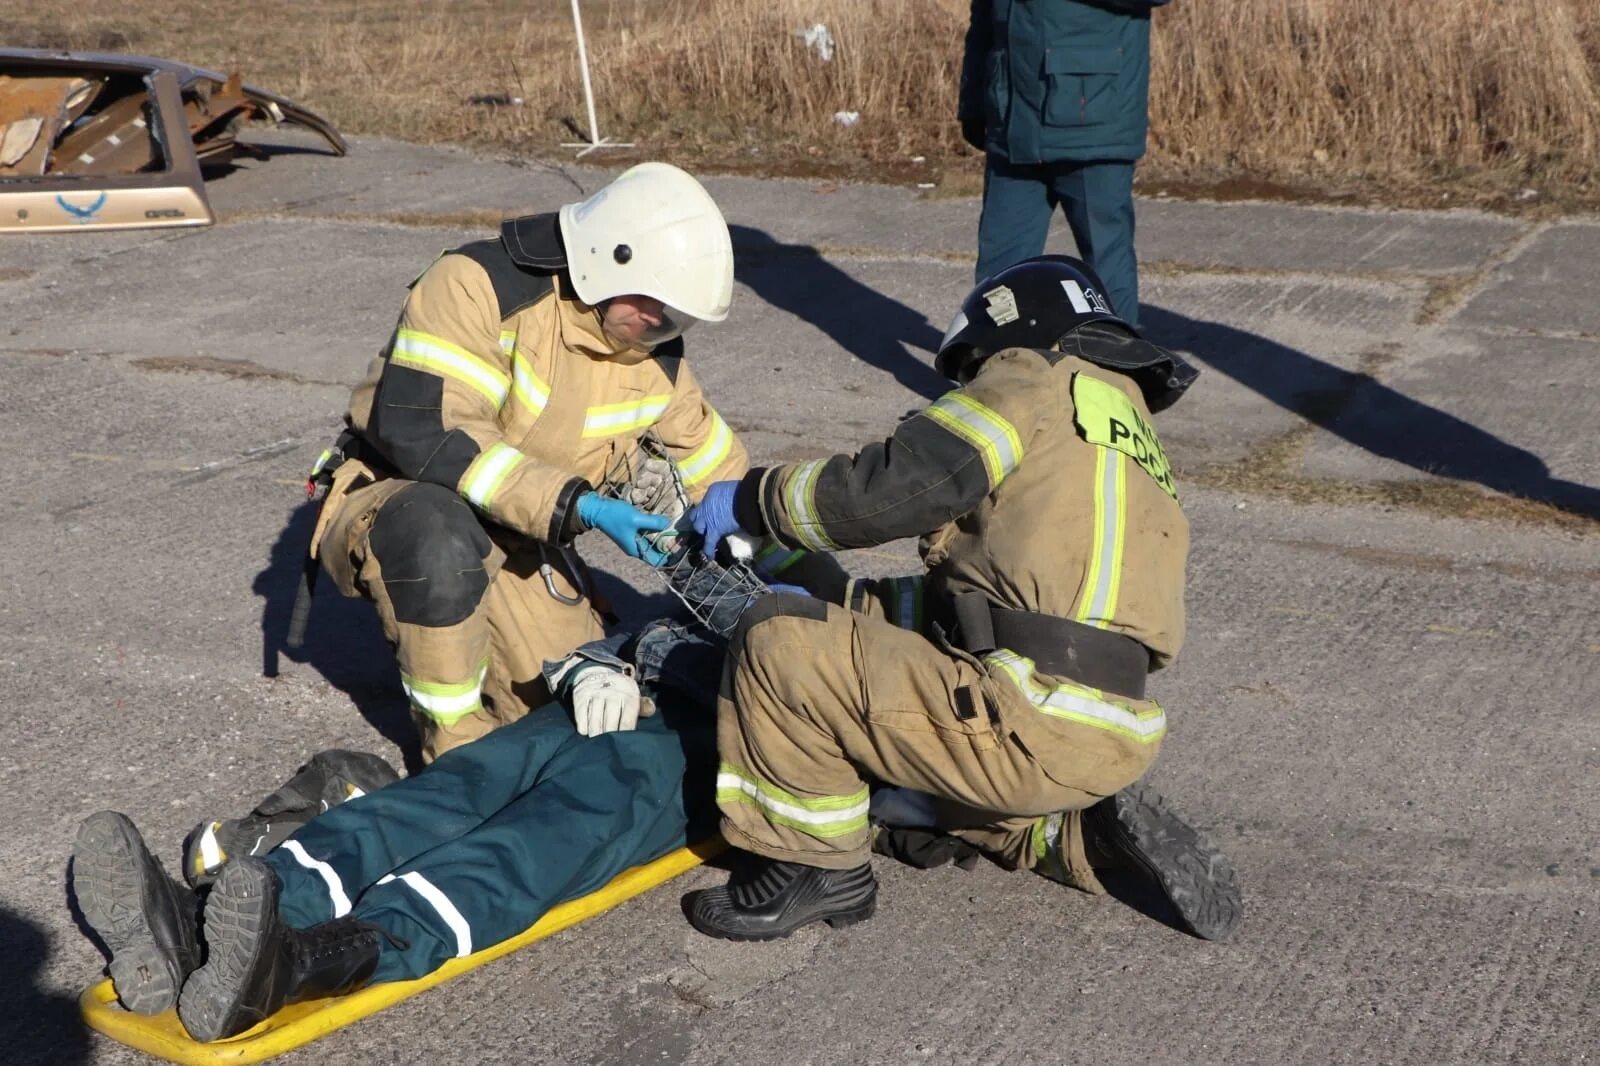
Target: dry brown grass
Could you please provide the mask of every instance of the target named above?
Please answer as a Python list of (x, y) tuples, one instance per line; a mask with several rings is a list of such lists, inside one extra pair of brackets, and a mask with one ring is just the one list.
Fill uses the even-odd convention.
[[(1250, 192), (1274, 185), (1436, 203), (1443, 196), (1516, 205), (1527, 186), (1540, 191), (1536, 201), (1592, 205), (1600, 196), (1592, 176), (1600, 165), (1600, 3), (1595, 0), (1230, 0), (1225, 4), (1180, 0), (1158, 12), (1148, 181), (1232, 183)], [(590, 0), (586, 8), (603, 132), (642, 143), (641, 152), (706, 166), (785, 172), (831, 169), (907, 180), (939, 174), (969, 182), (978, 160), (959, 143), (952, 119), (967, 0)], [(562, 120), (584, 121), (567, 0), (472, 0), (395, 4), (387, 0), (333, 0), (315, 5), (224, 5), (193, 0), (83, 0), (61, 16), (35, 0), (0, 0), (0, 37), (8, 43), (141, 51), (233, 70), (322, 110), (349, 132), (460, 142), (547, 155), (573, 136)], [(830, 64), (809, 52), (795, 32), (817, 21), (828, 25), (838, 48)], [(524, 107), (486, 108), (465, 101), (483, 91), (521, 96)], [(860, 111), (860, 125), (846, 129), (832, 120), (839, 110)]]

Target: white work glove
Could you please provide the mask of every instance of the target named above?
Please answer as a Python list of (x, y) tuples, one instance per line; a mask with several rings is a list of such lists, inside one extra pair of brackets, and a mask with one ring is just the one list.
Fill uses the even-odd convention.
[(635, 507), (647, 513), (665, 515), (675, 522), (681, 517), (685, 509), (685, 502), (675, 490), (670, 459), (649, 455), (640, 463), (627, 488), (627, 500)]
[(584, 669), (572, 686), (571, 699), (576, 726), (581, 735), (591, 737), (614, 731), (630, 731), (635, 729), (641, 708), (641, 693), (633, 678), (604, 665), (595, 665)]

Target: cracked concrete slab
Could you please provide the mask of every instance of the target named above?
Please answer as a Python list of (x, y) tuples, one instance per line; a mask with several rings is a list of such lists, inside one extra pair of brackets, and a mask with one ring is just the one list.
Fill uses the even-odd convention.
[[(1593, 833), (1600, 725), (1588, 714), (1600, 652), (1593, 605), (1600, 578), (1595, 529), (1471, 521), (1394, 506), (1274, 498), (1191, 480), (1182, 497), (1193, 528), (1186, 649), (1151, 685), (1174, 722), (1155, 772), (1160, 787), (1240, 865), (1248, 909), (1237, 940), (1201, 945), (1121, 905), (994, 868), (917, 872), (882, 862), (879, 916), (844, 931), (817, 929), (770, 950), (698, 940), (685, 927), (680, 896), (726, 875), (706, 869), (281, 1058), (286, 1065), (479, 1059), (533, 1063), (927, 1062), (1316, 1063), (1586, 1062), (1600, 1038), (1590, 1005), (1600, 993), (1600, 864)], [(341, 745), (396, 756), (407, 713), (393, 663), (367, 605), (319, 593), (304, 651), (280, 649), (311, 517), (298, 484), (343, 410), (350, 382), (391, 329), (404, 282), (459, 231), (334, 221), (330, 211), (471, 210), (551, 173), (484, 164), (469, 154), (381, 145), (327, 165), (320, 192), (346, 202), (297, 205), (286, 220), (236, 219), (204, 234), (85, 236), (0, 244), (0, 683), (10, 724), (0, 755), (11, 845), (0, 858), (0, 942), (12, 979), (0, 986), (8, 1062), (130, 1064), (147, 1060), (80, 1026), (72, 998), (102, 962), (65, 905), (65, 859), (76, 824), (96, 808), (129, 810), (169, 863), (193, 823), (245, 809), (312, 751)], [(1443, 330), (1415, 325), (1435, 270), (1474, 271), (1470, 253), (1520, 226), (1468, 216), (1174, 204), (1145, 212), (1146, 253), (1219, 268), (1148, 279), (1156, 339), (1196, 350), (1209, 369), (1185, 402), (1157, 421), (1173, 458), (1196, 465), (1243, 455), (1320, 414), (1335, 430), (1304, 429), (1305, 476), (1337, 485), (1390, 475), (1398, 422), (1425, 406), (1537, 457), (1558, 477), (1593, 485), (1599, 474), (1593, 342), (1506, 336), (1539, 322), (1456, 320)], [(808, 456), (880, 437), (931, 388), (928, 350), (965, 286), (973, 202), (922, 203), (904, 191), (721, 179), (745, 235), (733, 320), (690, 335), (695, 371), (761, 463)], [(618, 609), (634, 620), (661, 608), (663, 594), (639, 565), (584, 543)], [(284, 156), (214, 183), (215, 195), (301, 197), (302, 156)], [(915, 548), (904, 541), (847, 556), (856, 573), (911, 573)], [(169, 271), (227, 314), (148, 310)], [(1589, 313), (1585, 295), (1557, 277), (1537, 305), (1569, 326)], [(1525, 283), (1523, 257), (1490, 276), (1488, 292)], [(1392, 257), (1415, 277), (1369, 277), (1374, 257)], [(863, 254), (809, 255), (819, 241)], [(254, 272), (230, 288), (229, 262)]]
[(1575, 505), (1590, 496), (1592, 510), (1600, 513), (1600, 491), (1585, 486), (1600, 486), (1600, 457), (1589, 438), (1573, 421), (1574, 383), (1587, 378), (1600, 363), (1600, 342), (1452, 330), (1420, 339), (1408, 347), (1406, 357), (1384, 370), (1380, 379), (1360, 384), (1342, 413), (1324, 423), (1328, 432), (1316, 436), (1301, 468), (1306, 476), (1339, 480), (1423, 479), (1432, 476), (1458, 478), (1492, 486), (1503, 492)]
[(1170, 260), (1199, 266), (1306, 272), (1320, 274), (1405, 272), (1427, 275), (1472, 271), (1527, 227), (1525, 223), (1471, 211), (1431, 212), (1320, 208), (1265, 203), (1213, 204), (1157, 199), (1139, 201), (1139, 255), (1146, 261)]
[(1406, 333), (1424, 294), (1420, 283), (1387, 283), (1328, 279), (1192, 275), (1174, 278), (1158, 277), (1145, 282), (1143, 324), (1147, 337), (1192, 356), (1204, 371), (1186, 398), (1161, 417), (1159, 429), (1179, 469), (1246, 458), (1258, 446), (1304, 424), (1299, 411), (1321, 405), (1350, 387), (1350, 379), (1368, 354), (1391, 344), (1393, 336)]
[(1600, 300), (1595, 300), (1594, 265), (1600, 254), (1600, 223), (1571, 222), (1554, 225), (1539, 234), (1519, 255), (1496, 268), (1491, 279), (1455, 317), (1458, 324), (1560, 333), (1567, 332), (1600, 337)]
[[(1431, 212), (1302, 207), (1267, 203), (1214, 204), (1143, 198), (1139, 201), (1141, 257), (1214, 267), (1323, 273), (1409, 272), (1431, 274), (1471, 271), (1526, 227), (1523, 223), (1470, 211)], [(272, 210), (299, 216), (350, 214), (447, 215), (468, 211), (522, 213), (587, 195), (604, 184), (615, 171), (592, 166), (477, 155), (462, 149), (413, 146), (374, 138), (354, 138), (349, 160), (299, 150), (261, 163), (247, 161), (207, 188), (221, 217)], [(711, 176), (705, 182), (732, 223), (763, 230), (777, 241), (906, 257), (945, 257), (971, 266), (976, 256), (977, 199), (927, 199), (917, 189), (813, 180), (780, 180)], [(1047, 249), (1071, 253), (1075, 244), (1059, 215), (1053, 223)], [(287, 132), (258, 135), (263, 142), (298, 148), (314, 142)]]

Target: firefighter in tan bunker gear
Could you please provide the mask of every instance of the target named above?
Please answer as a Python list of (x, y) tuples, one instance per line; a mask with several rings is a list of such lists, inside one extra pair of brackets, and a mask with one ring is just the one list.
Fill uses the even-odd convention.
[(905, 828), (1093, 892), (1104, 892), (1098, 874), (1116, 868), (1164, 894), (1187, 930), (1209, 939), (1227, 935), (1241, 909), (1232, 867), (1139, 779), (1151, 765), (1168, 725), (1163, 707), (1145, 695), (1145, 676), (1176, 656), (1184, 636), (1183, 593), (1189, 529), (1150, 413), (1174, 402), (1196, 374), (1180, 357), (1145, 341), (1110, 312), (1098, 280), (1080, 261), (1050, 255), (1029, 260), (985, 280), (968, 297), (939, 350), (937, 367), (961, 386), (902, 423), (887, 441), (847, 455), (751, 471), (738, 482), (714, 485), (689, 518), (710, 544), (737, 527), (807, 550), (863, 547), (920, 534), (924, 576), (853, 583), (844, 607), (797, 595), (769, 596), (746, 613), (732, 640), (719, 702), (717, 797), (728, 842), (755, 855), (724, 886), (691, 894), (690, 921), (704, 933), (737, 939), (773, 939), (819, 919), (837, 926), (871, 916), (877, 899), (868, 850)]
[[(582, 530), (599, 527), (630, 555), (648, 558), (653, 550), (640, 534), (663, 529), (676, 515), (651, 515), (593, 492), (613, 462), (651, 430), (677, 464), (692, 500), (715, 480), (741, 476), (749, 464), (744, 447), (705, 398), (684, 357), (680, 333), (696, 320), (722, 321), (730, 306), (733, 260), (728, 227), (713, 200), (691, 176), (664, 163), (635, 166), (583, 202), (502, 223), (500, 236), (445, 252), (414, 281), (389, 344), (356, 390), (311, 550), (343, 593), (371, 598), (392, 645), (428, 760), (549, 701), (541, 668), (604, 634), (585, 567), (569, 545)], [(630, 727), (639, 702), (634, 690), (591, 693), (592, 723), (578, 713), (583, 732)], [(619, 674), (592, 689), (633, 685)]]

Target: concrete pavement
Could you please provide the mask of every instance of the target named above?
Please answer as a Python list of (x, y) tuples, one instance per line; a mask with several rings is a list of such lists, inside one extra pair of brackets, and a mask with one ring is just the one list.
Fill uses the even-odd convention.
[[(1490, 215), (1152, 201), (1139, 205), (1148, 331), (1194, 354), (1209, 372), (1160, 424), (1194, 525), (1189, 646), (1154, 688), (1175, 721), (1156, 779), (1240, 864), (1249, 904), (1238, 940), (1220, 947), (1191, 941), (1116, 904), (987, 867), (919, 873), (883, 864), (880, 917), (843, 932), (811, 929), (778, 946), (739, 946), (698, 938), (677, 911), (681, 892), (723, 875), (706, 870), (312, 1045), (283, 1062), (948, 1063), (1441, 1063), (1594, 1061), (1600, 1041), (1600, 856), (1597, 852), (1600, 540), (1600, 326), (1589, 265), (1600, 250), (1592, 219), (1533, 225)], [(307, 520), (297, 485), (392, 322), (405, 284), (439, 250), (474, 236), (498, 214), (555, 205), (604, 183), (604, 173), (365, 140), (344, 160), (287, 150), (211, 183), (222, 224), (201, 232), (36, 237), (0, 242), (0, 687), (6, 699), (0, 777), (12, 834), (0, 858), (0, 1020), (8, 1061), (130, 1063), (142, 1057), (80, 1029), (70, 999), (101, 963), (70, 915), (64, 868), (77, 822), (103, 806), (130, 811), (170, 862), (182, 833), (204, 816), (241, 811), (313, 751), (338, 744), (395, 754), (404, 702), (377, 628), (362, 605), (320, 596), (304, 656), (279, 650)], [(696, 372), (761, 461), (810, 456), (882, 436), (939, 387), (930, 352), (970, 279), (976, 204), (891, 188), (719, 177), (708, 182), (734, 227), (741, 262), (733, 318), (690, 335)], [(915, 564), (911, 544), (851, 556), (852, 568), (886, 574)], [(648, 577), (598, 550), (600, 564), (649, 590)], [(629, 612), (650, 608), (619, 579), (609, 583)]]

